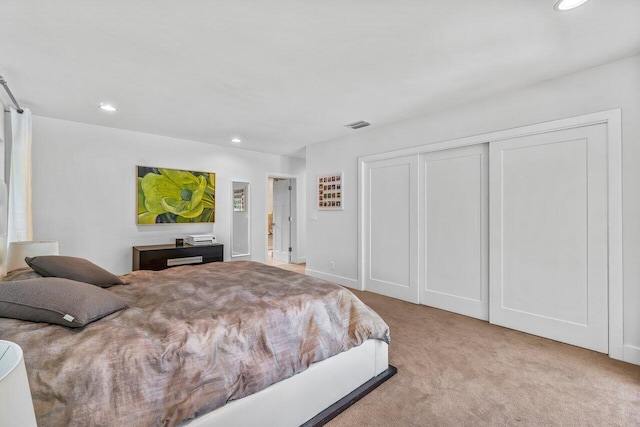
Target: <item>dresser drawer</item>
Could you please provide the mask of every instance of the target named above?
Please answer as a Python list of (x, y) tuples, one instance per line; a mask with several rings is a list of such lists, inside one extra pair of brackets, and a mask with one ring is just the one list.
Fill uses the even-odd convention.
[(181, 247), (177, 247), (173, 245), (159, 245), (139, 246), (133, 247), (133, 270), (162, 270), (173, 266), (200, 264), (212, 262), (219, 262), (223, 261), (223, 244), (214, 244), (212, 245), (192, 246), (188, 245)]

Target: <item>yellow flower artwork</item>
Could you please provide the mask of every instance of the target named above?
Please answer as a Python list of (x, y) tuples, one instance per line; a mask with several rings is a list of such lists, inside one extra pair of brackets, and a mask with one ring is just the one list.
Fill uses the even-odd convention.
[(137, 173), (138, 201), (137, 224), (186, 223), (215, 222), (215, 173), (137, 166)]

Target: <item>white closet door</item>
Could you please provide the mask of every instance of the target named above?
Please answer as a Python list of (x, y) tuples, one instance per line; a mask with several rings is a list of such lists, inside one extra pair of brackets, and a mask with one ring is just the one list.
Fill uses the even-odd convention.
[(418, 159), (418, 155), (366, 163), (364, 167), (364, 204), (363, 208), (364, 226), (364, 252), (363, 279), (365, 289), (374, 292), (411, 302), (417, 303), (419, 298), (418, 275)]
[(608, 349), (607, 266), (607, 142), (606, 125), (601, 124), (494, 142), (490, 143), (490, 321), (499, 325), (606, 353)]
[(489, 304), (488, 297), (488, 143), (424, 154), (421, 159), (422, 190), (421, 247), (422, 260), (420, 274), (421, 288), (420, 303), (488, 321)]

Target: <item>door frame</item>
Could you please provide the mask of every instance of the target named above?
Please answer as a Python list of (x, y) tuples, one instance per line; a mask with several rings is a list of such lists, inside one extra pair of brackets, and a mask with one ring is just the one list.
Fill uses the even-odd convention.
[(616, 359), (640, 363), (640, 349), (624, 345), (623, 326), (624, 313), (623, 292), (623, 253), (622, 230), (622, 131), (621, 126), (622, 112), (620, 108), (534, 124), (456, 139), (443, 141), (394, 151), (358, 157), (358, 280), (360, 289), (364, 290), (365, 265), (364, 258), (365, 231), (364, 210), (364, 173), (369, 162), (425, 153), (531, 135), (603, 123), (607, 125), (607, 136), (608, 212), (608, 245), (609, 357)]
[[(301, 176), (297, 175), (273, 172), (267, 172), (265, 175), (265, 199), (263, 215), (263, 222), (265, 226), (264, 230), (268, 231), (268, 221), (267, 214), (268, 212), (269, 178), (282, 179), (287, 179), (291, 180), (291, 215), (293, 219), (291, 225), (291, 235), (290, 237), (292, 250), (290, 256), (290, 263), (298, 263), (302, 262), (299, 257), (299, 237), (301, 234), (298, 229), (303, 222), (298, 217), (298, 212), (302, 212), (299, 206), (300, 201), (305, 199), (298, 196), (299, 186)], [(265, 231), (263, 246), (265, 264), (268, 260), (268, 238)]]

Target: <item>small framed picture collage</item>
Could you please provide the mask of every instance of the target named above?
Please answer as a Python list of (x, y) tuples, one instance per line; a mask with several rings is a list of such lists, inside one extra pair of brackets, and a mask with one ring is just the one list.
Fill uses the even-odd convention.
[(318, 181), (317, 206), (318, 210), (343, 210), (343, 181), (342, 172), (338, 173), (322, 175), (318, 176)]

